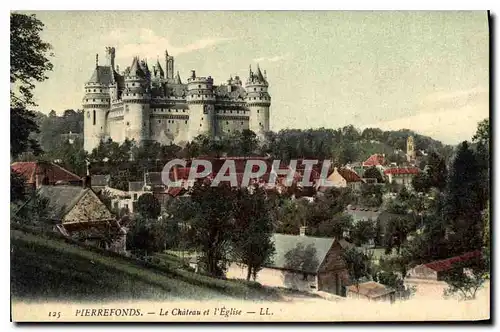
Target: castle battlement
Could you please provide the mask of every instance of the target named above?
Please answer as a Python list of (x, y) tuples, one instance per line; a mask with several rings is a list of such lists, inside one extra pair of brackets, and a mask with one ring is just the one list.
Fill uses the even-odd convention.
[(84, 85), (84, 96), (82, 102), (85, 111), (84, 122), (84, 142), (85, 150), (90, 151), (99, 145), (100, 140), (109, 139), (120, 143), (126, 139), (133, 140), (139, 143), (145, 140), (154, 140), (164, 144), (172, 143), (182, 145), (190, 141), (200, 134), (215, 136), (229, 135), (234, 132), (249, 129), (260, 135), (269, 130), (269, 112), (271, 101), (268, 89), (267, 75), (262, 73), (258, 66), (255, 73), (251, 68), (244, 87), (239, 76), (232, 77), (221, 85), (214, 85), (214, 79), (210, 76), (198, 76), (193, 69), (185, 84), (181, 80), (179, 72), (174, 73), (174, 57), (165, 52), (165, 64), (160, 64), (159, 58), (151, 68), (147, 61), (134, 57), (131, 65), (121, 72), (115, 62), (115, 47), (106, 47), (106, 64), (100, 65), (97, 55), (95, 67), (90, 79)]

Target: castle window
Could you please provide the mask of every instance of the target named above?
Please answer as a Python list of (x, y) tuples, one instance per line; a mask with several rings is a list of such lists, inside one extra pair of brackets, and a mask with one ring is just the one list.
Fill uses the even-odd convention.
[(261, 91), (263, 91), (263, 88), (261, 88)]
[(93, 92), (97, 91), (95, 90), (97, 89), (93, 89)]
[(185, 123), (186, 124), (189, 122), (186, 120)]
[(131, 124), (128, 122), (125, 124), (128, 126)]
[(95, 102), (95, 99), (91, 100), (94, 102)]
[(262, 123), (259, 122), (259, 125), (262, 126)]
[(136, 93), (133, 93), (134, 98), (136, 95)]
[(93, 110), (93, 125), (97, 124), (96, 123), (96, 112), (97, 111)]
[(227, 122), (226, 120), (226, 124), (229, 124), (228, 120)]
[(99, 90), (102, 94), (102, 89), (100, 89)]
[(200, 127), (202, 127), (202, 124), (200, 124)]
[(203, 122), (203, 117), (201, 119)]
[(158, 123), (161, 123), (161, 120), (158, 120)]
[(198, 88), (201, 88), (201, 85), (198, 85)]
[(257, 113), (259, 113), (259, 110), (257, 110)]
[(230, 114), (232, 114), (232, 110), (231, 109)]
[(243, 121), (242, 120), (241, 125), (243, 125)]
[(91, 112), (87, 111), (87, 118), (90, 118), (90, 113)]

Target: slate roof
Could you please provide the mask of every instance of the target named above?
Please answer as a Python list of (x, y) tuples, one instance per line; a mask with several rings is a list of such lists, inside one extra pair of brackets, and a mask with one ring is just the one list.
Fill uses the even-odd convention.
[(348, 206), (346, 210), (346, 213), (352, 217), (354, 222), (360, 221), (363, 220), (369, 220), (376, 221), (382, 212), (380, 209), (376, 208), (369, 208), (352, 206)]
[[(277, 233), (273, 235), (272, 240), (275, 246), (275, 253), (272, 257), (271, 262), (265, 267), (296, 271), (297, 272), (305, 272), (314, 274), (318, 272), (319, 267), (324, 260), (328, 252), (336, 240), (333, 238), (322, 238), (306, 236), (279, 234)], [(350, 244), (344, 240), (340, 240), (339, 243), (343, 248), (347, 248)], [(297, 252), (296, 259), (293, 259), (294, 248)], [(302, 246), (303, 250), (296, 250)], [(315, 253), (313, 257), (310, 256), (311, 253)], [(309, 251), (306, 248), (314, 248)]]
[(47, 177), (48, 183), (50, 184), (54, 184), (58, 182), (67, 182), (71, 183), (80, 184), (82, 179), (77, 175), (53, 163), (43, 162), (16, 162), (11, 165), (11, 169), (23, 176), (26, 180), (26, 184), (35, 184), (37, 174)]
[(378, 283), (374, 281), (369, 281), (367, 282), (361, 283), (357, 286), (353, 285), (347, 287), (349, 292), (357, 293), (364, 296), (371, 298), (377, 298), (395, 292), (395, 291), (382, 284)]
[(78, 202), (90, 189), (77, 186), (41, 186), (37, 193), (42, 197), (49, 200), (49, 218), (53, 220), (61, 220)]
[(114, 80), (118, 83), (119, 87), (123, 85), (121, 84), (124, 80), (124, 78), (115, 71), (109, 66), (97, 66), (88, 82), (89, 83), (99, 83), (104, 85), (108, 85), (112, 83), (113, 81), (113, 76), (111, 75), (114, 75)]

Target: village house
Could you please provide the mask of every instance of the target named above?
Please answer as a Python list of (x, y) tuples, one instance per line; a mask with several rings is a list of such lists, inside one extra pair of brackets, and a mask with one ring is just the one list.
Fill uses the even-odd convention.
[(369, 282), (364, 282), (357, 285), (351, 285), (347, 287), (347, 293), (346, 295), (348, 298), (363, 299), (371, 301), (382, 301), (395, 302), (396, 294), (395, 290), (374, 281), (367, 281)]
[[(332, 173), (328, 176), (327, 180), (332, 183), (332, 187), (339, 188), (349, 188), (355, 191), (361, 190), (361, 186), (364, 182), (362, 178), (358, 174), (352, 170), (347, 168), (339, 168), (335, 167)], [(318, 187), (317, 189), (320, 193), (325, 191), (330, 187), (326, 186), (322, 186), (318, 181)]]
[(405, 187), (409, 189), (412, 185), (412, 181), (415, 176), (420, 172), (419, 168), (415, 167), (392, 167), (384, 170), (384, 175), (386, 175), (390, 184), (394, 183)]
[(415, 296), (428, 298), (429, 297), (436, 297), (441, 298), (445, 289), (448, 287), (447, 283), (442, 278), (453, 268), (456, 263), (472, 262), (481, 258), (482, 252), (478, 250), (477, 251), (469, 252), (458, 256), (419, 265), (409, 270), (405, 279), (405, 285), (416, 288)]
[[(275, 253), (272, 257), (270, 263), (257, 273), (256, 281), (264, 285), (274, 287), (282, 287), (310, 292), (321, 291), (332, 293), (338, 295), (344, 295), (345, 286), (349, 284), (349, 278), (348, 271), (341, 255), (343, 251), (353, 245), (342, 239), (309, 237), (305, 235), (305, 228), (302, 228), (299, 236), (294, 235), (274, 234), (272, 240), (275, 246)], [(227, 272), (227, 278), (245, 279), (247, 274), (247, 267), (237, 262), (231, 262)]]
[(386, 162), (385, 158), (385, 154), (373, 154), (366, 160), (362, 163), (362, 167), (365, 169), (370, 168), (375, 166), (376, 167), (380, 169), (383, 169)]
[[(85, 182), (83, 186), (53, 185), (42, 185), (36, 192), (38, 197), (45, 201), (47, 205), (45, 210), (47, 215), (42, 220), (48, 227), (52, 226), (54, 230), (68, 237), (81, 240), (87, 243), (91, 243), (100, 247), (122, 253), (126, 252), (126, 240), (127, 228), (120, 224), (115, 217), (92, 189)], [(32, 196), (15, 214), (22, 217), (36, 196)]]
[(41, 161), (35, 161), (33, 162), (14, 162), (11, 166), (11, 170), (19, 174), (24, 178), (27, 189), (37, 189), (44, 185), (48, 185), (63, 184), (81, 186), (82, 182), (82, 178), (75, 174), (54, 163)]

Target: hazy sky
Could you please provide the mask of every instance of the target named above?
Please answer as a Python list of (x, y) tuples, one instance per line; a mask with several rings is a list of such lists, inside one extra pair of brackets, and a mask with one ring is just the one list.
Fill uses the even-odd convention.
[(486, 12), (298, 12), (289, 11), (272, 12), (60, 12), (36, 12), (37, 16), (46, 26), (42, 38), (54, 46), (53, 72), (49, 73), (49, 80), (38, 85), (35, 94), (41, 111), (47, 113), (52, 109), (59, 113), (68, 108), (81, 108), (84, 82), (90, 78), (95, 64), (95, 54), (99, 53), (100, 63), (105, 64), (105, 46), (116, 46), (116, 62), (122, 70), (131, 64), (134, 54), (146, 58), (151, 65), (158, 55), (163, 65), (165, 49), (175, 57), (175, 66), (184, 82), (194, 68), (199, 76), (211, 75), (217, 84), (224, 83), (232, 74), (247, 79), (249, 64), (267, 70), (272, 100), (270, 125), (272, 130), (288, 128), (337, 128), (350, 123), (361, 129), (371, 125), (385, 130), (408, 128), (451, 144), (471, 138), (478, 122), (488, 116), (489, 70), (488, 25)]

